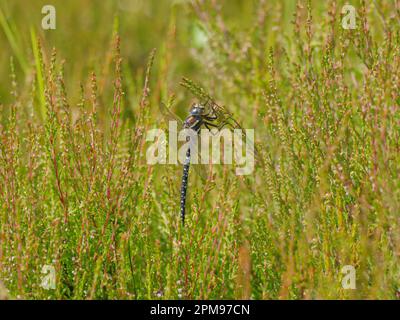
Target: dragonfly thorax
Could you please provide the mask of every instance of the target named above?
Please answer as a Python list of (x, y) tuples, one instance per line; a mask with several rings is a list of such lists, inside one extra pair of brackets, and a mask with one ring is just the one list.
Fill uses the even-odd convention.
[(187, 128), (189, 128), (193, 130), (198, 131), (200, 128), (202, 124), (202, 117), (199, 115), (190, 115), (185, 119), (184, 123), (184, 127)]
[(185, 119), (184, 124), (184, 128), (189, 128), (198, 132), (203, 122), (203, 117), (205, 113), (205, 107), (200, 104), (196, 103), (194, 104), (193, 104), (189, 112), (189, 116)]

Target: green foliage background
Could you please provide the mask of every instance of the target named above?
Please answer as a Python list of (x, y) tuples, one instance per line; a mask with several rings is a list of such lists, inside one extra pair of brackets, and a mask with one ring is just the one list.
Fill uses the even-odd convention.
[[(269, 299), (395, 299), (399, 297), (400, 129), (400, 4), (399, 0), (349, 1), (357, 10), (356, 30), (344, 30), (341, 26), (343, 1), (270, 0), (234, 1), (146, 1), (142, 0), (46, 1), (0, 0), (0, 278), (12, 297), (27, 299), (210, 299), (218, 298)], [(208, 179), (202, 179), (191, 169), (187, 224), (183, 229), (179, 220), (179, 191), (182, 166), (150, 166), (146, 164), (146, 130), (157, 127), (167, 128), (158, 106), (164, 101), (177, 114), (184, 118), (194, 96), (178, 84), (182, 77), (188, 77), (205, 88), (220, 104), (225, 105), (246, 128), (254, 128), (260, 156), (253, 176), (237, 177), (230, 166), (214, 166), (207, 169)], [(57, 11), (57, 30), (43, 30), (41, 8), (47, 4), (53, 4)], [(40, 286), (43, 265), (53, 265), (56, 272), (56, 289), (46, 290)], [(357, 273), (357, 289), (342, 289), (342, 267), (353, 265)]]

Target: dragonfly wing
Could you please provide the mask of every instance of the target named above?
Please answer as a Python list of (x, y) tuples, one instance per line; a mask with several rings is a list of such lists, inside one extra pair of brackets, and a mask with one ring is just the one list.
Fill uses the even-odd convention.
[[(220, 128), (227, 126), (233, 129), (241, 129), (242, 131), (243, 138), (248, 139), (243, 128), (238, 121), (234, 118), (232, 113), (228, 109), (223, 106), (218, 105), (212, 97), (200, 86), (195, 83), (189, 79), (183, 78), (181, 82), (181, 85), (190, 91), (194, 96), (198, 98), (200, 102), (208, 108), (211, 116), (216, 116), (216, 119), (212, 122)], [(257, 149), (253, 141), (252, 141), (254, 148), (254, 156), (263, 164), (264, 162), (260, 153)]]
[(171, 121), (176, 121), (180, 124), (183, 124), (183, 120), (177, 115), (173, 112), (171, 110), (165, 103), (162, 102), (159, 104), (159, 108), (166, 122)]
[(200, 149), (201, 143), (201, 137), (199, 134), (197, 137), (197, 149), (195, 145), (190, 142), (190, 147), (194, 150), (198, 150), (194, 152), (191, 152), (192, 156), (192, 160), (196, 155), (197, 157), (197, 163), (191, 163), (191, 167), (193, 167), (195, 172), (199, 175), (203, 182), (207, 180), (208, 178), (208, 173), (206, 167), (207, 166), (201, 163), (203, 163), (202, 161)]

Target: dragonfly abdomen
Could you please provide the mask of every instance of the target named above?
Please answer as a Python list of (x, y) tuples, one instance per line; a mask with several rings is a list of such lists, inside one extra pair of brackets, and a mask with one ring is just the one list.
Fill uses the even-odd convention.
[(183, 168), (183, 173), (181, 187), (181, 191), (180, 212), (182, 224), (184, 226), (185, 216), (186, 197), (188, 185), (188, 179), (190, 164), (190, 148), (187, 149), (185, 161)]

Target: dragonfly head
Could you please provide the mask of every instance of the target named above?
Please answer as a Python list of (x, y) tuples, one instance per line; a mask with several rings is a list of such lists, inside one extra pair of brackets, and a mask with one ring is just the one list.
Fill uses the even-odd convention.
[(190, 111), (190, 115), (196, 116), (200, 116), (204, 114), (205, 108), (204, 106), (198, 103), (194, 103), (191, 108)]

